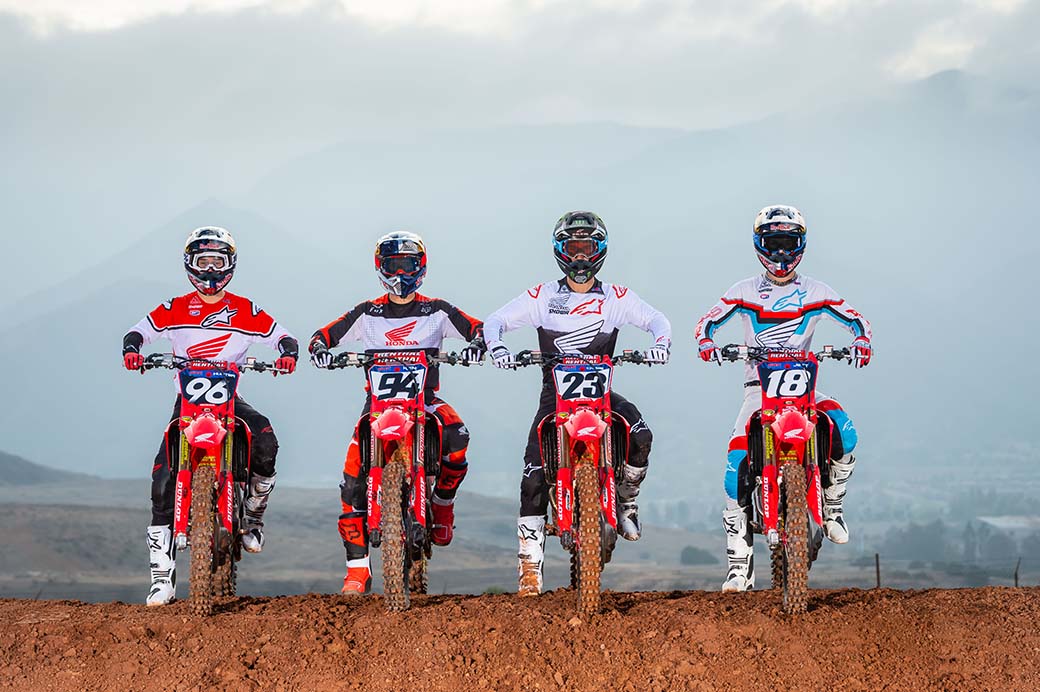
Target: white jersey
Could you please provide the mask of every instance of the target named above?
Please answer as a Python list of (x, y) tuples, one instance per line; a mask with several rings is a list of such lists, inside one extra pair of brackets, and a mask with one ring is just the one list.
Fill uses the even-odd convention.
[(657, 345), (671, 346), (671, 326), (668, 319), (626, 287), (596, 281), (588, 293), (579, 293), (571, 290), (564, 278), (533, 287), (490, 315), (484, 322), (484, 333), (489, 349), (504, 345), (501, 336), (520, 327), (533, 327), (537, 330), (540, 350), (545, 353), (580, 353), (590, 355), (613, 355), (620, 326), (631, 325), (651, 333)]
[[(714, 340), (715, 332), (734, 316), (739, 315), (744, 323), (744, 345), (755, 346), (810, 350), (816, 325), (823, 316), (829, 318), (846, 329), (855, 337), (872, 338), (870, 323), (848, 304), (827, 284), (801, 274), (785, 285), (774, 284), (762, 274), (735, 283), (696, 325), (695, 336), (698, 342), (704, 339)], [(757, 380), (757, 369), (749, 364), (746, 371), (748, 381)]]

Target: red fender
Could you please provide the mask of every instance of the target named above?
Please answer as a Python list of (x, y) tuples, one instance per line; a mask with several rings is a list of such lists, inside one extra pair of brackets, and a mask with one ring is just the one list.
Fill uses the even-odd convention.
[(377, 438), (385, 440), (402, 440), (407, 436), (414, 424), (410, 416), (398, 407), (391, 407), (382, 412), (371, 424), (373, 432)]
[(219, 448), (228, 432), (218, 419), (209, 413), (203, 413), (190, 422), (182, 432), (191, 447), (206, 449)]
[(586, 442), (598, 441), (605, 432), (607, 425), (600, 415), (588, 409), (581, 409), (568, 418), (564, 426), (571, 439)]
[(774, 420), (771, 425), (772, 430), (778, 442), (783, 445), (791, 445), (804, 444), (808, 442), (814, 430), (814, 426), (803, 413), (793, 408), (785, 408)]

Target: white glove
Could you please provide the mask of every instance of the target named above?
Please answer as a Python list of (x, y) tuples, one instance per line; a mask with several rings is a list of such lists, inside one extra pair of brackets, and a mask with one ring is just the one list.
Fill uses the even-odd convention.
[(661, 342), (653, 345), (646, 353), (646, 362), (653, 364), (665, 364), (669, 361), (670, 353), (669, 344), (666, 342)]
[(332, 364), (333, 358), (331, 352), (322, 346), (313, 350), (311, 354), (311, 361), (314, 366), (319, 368), (326, 369)]
[(505, 369), (514, 369), (519, 365), (514, 357), (505, 346), (500, 345), (495, 347), (491, 351), (491, 356), (495, 367)]

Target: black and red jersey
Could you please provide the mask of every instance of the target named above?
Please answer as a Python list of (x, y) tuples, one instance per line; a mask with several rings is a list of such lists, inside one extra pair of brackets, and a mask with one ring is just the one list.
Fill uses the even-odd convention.
[[(345, 341), (359, 341), (366, 353), (409, 350), (424, 350), (431, 355), (440, 352), (444, 338), (455, 338), (468, 342), (482, 335), (483, 323), (442, 299), (427, 297), (417, 293), (411, 302), (404, 304), (393, 303), (386, 295), (359, 304), (348, 312), (315, 332), (311, 339), (311, 350), (318, 341), (331, 349)], [(431, 365), (427, 380), (428, 389), (435, 390), (440, 384), (436, 365)]]

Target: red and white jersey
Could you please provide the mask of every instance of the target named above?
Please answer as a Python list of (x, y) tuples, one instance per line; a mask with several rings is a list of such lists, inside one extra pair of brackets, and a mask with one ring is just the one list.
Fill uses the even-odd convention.
[[(351, 310), (315, 332), (311, 339), (311, 348), (319, 340), (330, 350), (345, 341), (360, 341), (365, 352), (406, 351), (425, 350), (431, 355), (441, 350), (444, 338), (453, 338), (469, 342), (482, 334), (482, 323), (446, 301), (415, 293), (415, 299), (405, 304), (394, 303), (385, 295), (359, 304)], [(439, 385), (438, 365), (431, 364), (427, 378), (427, 388), (434, 391)]]
[(671, 325), (666, 317), (625, 286), (596, 281), (588, 293), (573, 292), (564, 278), (535, 286), (490, 315), (485, 322), (485, 336), (489, 349), (504, 345), (502, 340), (503, 334), (522, 327), (533, 327), (537, 329), (540, 351), (547, 353), (581, 353), (591, 355), (613, 355), (619, 329), (629, 324), (652, 334), (656, 344), (669, 346), (671, 342)]
[[(733, 285), (713, 307), (700, 319), (695, 330), (695, 338), (698, 342), (705, 338), (714, 340), (716, 331), (733, 317), (739, 315), (744, 325), (744, 344), (749, 346), (782, 347), (797, 350), (811, 350), (815, 327), (821, 318), (828, 317), (846, 329), (855, 337), (870, 339), (872, 335), (870, 323), (827, 284), (802, 275), (783, 285), (774, 284), (763, 274), (740, 281)], [(747, 366), (748, 381), (757, 380), (757, 369), (752, 365)]]
[(292, 338), (291, 334), (251, 300), (226, 292), (221, 300), (214, 303), (205, 303), (196, 291), (167, 301), (157, 307), (129, 330), (141, 334), (144, 345), (164, 338), (171, 342), (173, 355), (243, 364), (249, 347), (258, 344), (277, 350), (279, 341), (286, 337)]

